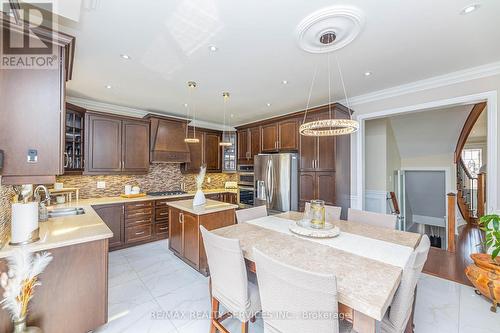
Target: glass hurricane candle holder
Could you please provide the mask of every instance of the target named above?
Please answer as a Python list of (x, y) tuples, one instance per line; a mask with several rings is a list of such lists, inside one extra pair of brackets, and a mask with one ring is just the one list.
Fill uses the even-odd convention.
[(311, 226), (318, 229), (326, 227), (325, 226), (325, 202), (322, 200), (312, 200), (311, 203), (310, 213), (311, 217)]

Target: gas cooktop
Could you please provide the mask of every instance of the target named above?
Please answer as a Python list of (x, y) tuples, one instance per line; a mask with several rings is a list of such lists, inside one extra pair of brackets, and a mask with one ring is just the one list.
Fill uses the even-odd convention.
[(147, 195), (154, 196), (169, 196), (178, 195), (187, 194), (187, 192), (178, 190), (174, 190), (172, 191), (165, 191), (151, 192), (147, 192)]

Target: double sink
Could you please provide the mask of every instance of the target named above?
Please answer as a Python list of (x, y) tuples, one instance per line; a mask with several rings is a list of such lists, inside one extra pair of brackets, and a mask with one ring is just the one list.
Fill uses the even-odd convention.
[(67, 216), (81, 215), (85, 214), (85, 210), (83, 208), (77, 207), (73, 207), (75, 208), (59, 208), (49, 209), (48, 212), (48, 217), (51, 218)]

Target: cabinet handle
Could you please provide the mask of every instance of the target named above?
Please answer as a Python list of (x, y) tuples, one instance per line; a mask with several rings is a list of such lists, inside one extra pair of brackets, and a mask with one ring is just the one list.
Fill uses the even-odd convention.
[(141, 232), (136, 232), (135, 235), (141, 235), (146, 233), (143, 231)]
[(138, 220), (140, 221), (136, 221), (133, 223), (137, 223), (150, 222), (148, 220)]
[(184, 217), (183, 213), (180, 213), (179, 216), (179, 222), (182, 223), (184, 222)]
[(168, 227), (162, 227), (158, 229), (162, 231), (164, 230), (168, 230)]
[(69, 165), (69, 158), (67, 152), (64, 152), (65, 161), (64, 164), (64, 168), (67, 168)]
[(144, 204), (136, 204), (133, 206), (138, 207), (142, 207), (146, 205)]
[(168, 215), (168, 213), (161, 213), (158, 215), (163, 216)]

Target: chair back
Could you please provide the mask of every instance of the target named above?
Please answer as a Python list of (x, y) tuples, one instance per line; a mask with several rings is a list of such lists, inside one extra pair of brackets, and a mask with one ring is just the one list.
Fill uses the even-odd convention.
[(231, 239), (222, 237), (214, 234), (202, 226), (199, 227), (201, 231), (211, 277), (212, 296), (221, 302), (230, 312), (242, 312), (247, 311), (249, 302), (247, 273), (243, 255), (238, 239)]
[[(342, 211), (342, 207), (333, 206), (327, 205), (325, 205), (325, 217), (326, 221), (333, 221), (340, 220), (341, 213)], [(306, 202), (305, 207), (305, 211), (306, 213), (310, 211), (310, 206), (311, 208), (310, 202)]]
[[(337, 289), (336, 279), (333, 274), (321, 274), (307, 271), (281, 263), (255, 248), (253, 253), (255, 260), (265, 327), (265, 332), (297, 333), (295, 332), (307, 333), (328, 332), (339, 333)], [(320, 316), (319, 320), (315, 315)]]
[(236, 213), (237, 223), (243, 223), (247, 221), (259, 218), (268, 216), (267, 207), (264, 205), (260, 206), (245, 209), (237, 210), (236, 209)]
[(390, 307), (388, 318), (391, 324), (396, 328), (398, 332), (404, 332), (408, 320), (411, 315), (416, 286), (421, 273), (427, 258), (430, 247), (430, 241), (428, 235), (423, 235), (417, 248), (410, 257), (403, 271), (401, 282), (396, 292)]
[(358, 222), (375, 226), (388, 228), (391, 229), (395, 229), (397, 222), (397, 215), (378, 213), (358, 210), (349, 208), (348, 213), (348, 221)]

